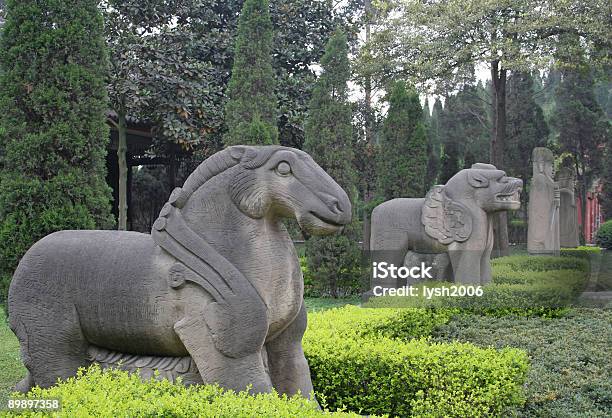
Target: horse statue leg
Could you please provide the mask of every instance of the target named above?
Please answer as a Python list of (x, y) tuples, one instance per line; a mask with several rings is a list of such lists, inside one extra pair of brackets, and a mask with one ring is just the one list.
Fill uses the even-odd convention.
[(195, 363), (202, 378), (203, 383), (207, 384), (218, 383), (222, 388), (238, 391), (244, 391), (250, 384), (250, 392), (257, 393), (269, 392), (273, 389), (270, 378), (265, 369), (261, 348), (251, 353), (246, 353), (238, 358), (227, 356), (217, 348), (211, 331), (204, 319), (205, 311), (190, 313), (174, 325), (174, 329)]
[(292, 396), (300, 392), (302, 396), (309, 398), (313, 390), (313, 387), (310, 375), (310, 370), (301, 345), (302, 337), (306, 329), (307, 321), (306, 309), (302, 301), (302, 306), (297, 316), (290, 325), (275, 338), (265, 344), (268, 357), (268, 366), (273, 385), (279, 394), (285, 394)]

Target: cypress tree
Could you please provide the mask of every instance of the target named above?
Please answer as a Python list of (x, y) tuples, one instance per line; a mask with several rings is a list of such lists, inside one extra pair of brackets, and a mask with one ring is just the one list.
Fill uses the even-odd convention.
[(275, 87), (274, 75), (271, 58), (273, 35), (273, 29), (270, 17), (268, 0), (245, 0), (239, 21), (232, 74), (228, 87), (228, 95), (229, 99), (225, 111), (225, 120), (228, 130), (224, 140), (226, 146), (241, 144), (278, 144), (277, 113), (277, 103), (274, 91)]
[[(507, 102), (507, 138), (506, 149), (507, 155), (505, 168), (509, 175), (517, 176), (526, 182), (532, 176), (532, 168), (531, 155), (534, 147), (546, 147), (549, 130), (542, 109), (536, 102), (534, 96), (535, 79), (530, 73), (512, 73), (508, 81)], [(527, 192), (522, 194), (524, 207), (526, 207)]]
[(562, 79), (556, 90), (556, 109), (554, 117), (554, 122), (559, 133), (558, 142), (560, 151), (567, 153), (573, 157), (577, 175), (578, 184), (577, 184), (582, 206), (582, 225), (585, 225), (586, 207), (586, 194), (594, 179), (601, 174), (601, 166), (605, 148), (610, 129), (609, 122), (595, 97), (594, 88), (594, 77), (589, 67), (584, 62), (572, 69), (565, 70), (562, 74)]
[(458, 97), (455, 95), (446, 98), (444, 108), (440, 115), (440, 138), (442, 149), (440, 161), (441, 168), (438, 180), (438, 184), (444, 184), (454, 175), (458, 172), (461, 166), (460, 157), (464, 143), (463, 139), (460, 134), (460, 125), (458, 107)]
[(113, 223), (110, 213), (110, 190), (105, 181), (105, 149), (108, 139), (108, 129), (105, 122), (107, 103), (105, 80), (107, 65), (102, 19), (97, 7), (98, 1), (76, 0), (69, 2), (45, 0), (8, 0), (7, 13), (0, 44), (0, 124), (3, 128), (0, 134), (0, 269), (4, 295), (9, 279), (20, 258), (35, 241), (54, 231), (65, 229), (109, 228)]
[[(352, 137), (352, 113), (348, 98), (347, 83), (350, 77), (347, 38), (343, 32), (336, 30), (328, 42), (321, 63), (323, 71), (314, 88), (309, 107), (309, 111), (305, 126), (305, 138), (304, 149), (348, 194), (354, 205), (356, 196), (355, 175), (352, 164), (353, 160)], [(309, 238), (306, 244), (306, 252), (309, 270), (314, 279), (314, 290), (321, 294), (328, 294), (336, 298), (342, 293), (355, 292), (359, 290), (359, 267), (358, 228), (353, 221), (340, 235)]]
[(428, 158), (427, 153), (427, 139), (422, 110), (418, 94), (412, 89), (407, 89), (406, 84), (402, 82), (398, 82), (393, 85), (389, 97), (390, 108), (384, 124), (378, 163), (379, 182), (377, 192), (387, 200), (399, 197), (422, 197), (425, 193), (423, 180), (426, 174)]

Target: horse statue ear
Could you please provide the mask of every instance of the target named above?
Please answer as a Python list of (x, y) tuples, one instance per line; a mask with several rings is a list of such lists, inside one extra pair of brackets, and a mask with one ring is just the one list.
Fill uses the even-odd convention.
[(460, 242), (466, 241), (470, 237), (472, 230), (472, 217), (467, 207), (460, 203), (452, 200), (447, 197), (443, 186), (437, 185), (432, 188), (427, 194), (422, 209), (422, 214), (421, 221), (425, 228), (426, 233), (431, 237), (446, 245), (455, 241)]
[(237, 146), (233, 146), (229, 147), (229, 152), (232, 158), (236, 160), (241, 160), (243, 156), (246, 152), (246, 147), (241, 145), (235, 145)]

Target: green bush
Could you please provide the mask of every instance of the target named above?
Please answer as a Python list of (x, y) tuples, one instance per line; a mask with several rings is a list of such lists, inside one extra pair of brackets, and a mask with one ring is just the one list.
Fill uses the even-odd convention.
[(363, 338), (384, 337), (405, 340), (430, 336), (433, 330), (449, 321), (457, 312), (452, 310), (442, 311), (436, 311), (428, 309), (402, 309), (392, 308), (370, 309), (347, 305), (343, 307), (328, 310), (322, 315), (311, 314), (308, 321), (316, 323), (316, 327), (332, 327), (337, 337)]
[(586, 254), (587, 256), (593, 254), (597, 255), (601, 254), (601, 248), (596, 246), (580, 246), (573, 248), (560, 248), (560, 256), (573, 257), (580, 257)]
[(527, 271), (537, 271), (564, 270), (574, 270), (589, 271), (589, 265), (587, 261), (583, 259), (575, 257), (534, 256), (516, 255), (518, 256), (512, 256), (496, 258), (491, 261), (494, 276), (499, 266), (508, 266), (513, 269)]
[(598, 230), (596, 236), (596, 243), (601, 247), (607, 249), (612, 249), (612, 220), (608, 220), (601, 225)]
[(470, 344), (455, 343), (445, 344), (430, 344), (424, 339), (414, 339), (408, 342), (397, 339), (429, 334), (433, 328), (447, 322), (451, 314), (421, 310), (401, 312), (394, 309), (369, 309), (346, 307), (309, 315), (308, 329), (303, 341), (304, 350), (309, 362), (315, 391), (332, 408), (344, 407), (362, 414), (389, 414), (393, 416), (500, 416), (506, 408), (523, 404), (521, 387), (529, 364), (524, 351), (512, 349), (495, 350), (477, 348)]
[[(94, 365), (85, 373), (80, 369), (76, 378), (71, 378), (50, 389), (35, 388), (28, 394), (19, 398), (36, 399), (61, 399), (61, 417), (229, 417), (306, 417), (330, 416), (355, 417), (359, 415), (347, 413), (327, 413), (319, 410), (317, 404), (300, 397), (286, 398), (275, 393), (252, 396), (244, 392), (238, 393), (223, 390), (215, 385), (185, 387), (165, 380), (151, 380), (142, 382), (138, 375), (116, 370), (103, 370)], [(41, 412), (29, 412), (23, 416), (47, 416)]]
[(589, 265), (587, 260), (576, 258), (513, 256), (493, 260), (493, 283), (482, 287), (482, 296), (437, 296), (429, 299), (423, 295), (423, 288), (450, 288), (456, 284), (443, 282), (423, 282), (416, 285), (416, 296), (404, 297), (379, 297), (370, 299), (364, 306), (373, 307), (456, 309), (462, 312), (498, 317), (506, 315), (556, 317), (564, 315), (567, 309), (583, 291), (587, 283)]
[(612, 417), (612, 380), (610, 374), (612, 367), (612, 358), (609, 353), (610, 341), (610, 325), (612, 321), (612, 310), (594, 309), (572, 309), (565, 317), (553, 320), (538, 318), (494, 318), (470, 315), (460, 315), (434, 331), (435, 341), (442, 342), (455, 341), (470, 342), (483, 347), (505, 348), (509, 346), (527, 350), (530, 360), (530, 367), (525, 385), (526, 405), (506, 412), (505, 416), (536, 417)]

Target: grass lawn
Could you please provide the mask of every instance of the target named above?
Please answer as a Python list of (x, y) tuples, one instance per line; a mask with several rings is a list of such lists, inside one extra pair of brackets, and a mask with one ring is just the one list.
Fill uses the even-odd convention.
[(0, 411), (6, 404), (6, 400), (11, 391), (11, 387), (25, 376), (26, 369), (22, 365), (19, 353), (19, 345), (15, 336), (9, 328), (6, 319), (4, 308), (0, 305)]

